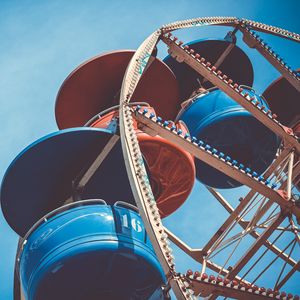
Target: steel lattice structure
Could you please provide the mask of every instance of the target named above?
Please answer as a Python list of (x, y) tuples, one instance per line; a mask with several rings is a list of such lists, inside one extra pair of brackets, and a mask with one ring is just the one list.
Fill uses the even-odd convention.
[[(222, 296), (240, 299), (265, 299), (269, 298), (284, 299), (300, 298), (280, 291), (285, 284), (300, 269), (300, 258), (294, 256), (295, 249), (300, 246), (298, 222), (300, 222), (300, 207), (293, 192), (299, 178), (300, 167), (298, 159), (300, 145), (292, 129), (280, 124), (275, 114), (261, 106), (236, 83), (229, 78), (198, 53), (173, 37), (171, 32), (181, 29), (207, 25), (230, 26), (242, 32), (244, 41), (249, 47), (254, 48), (272, 64), (293, 87), (300, 91), (300, 78), (255, 32), (264, 32), (300, 43), (300, 35), (283, 29), (252, 21), (233, 17), (208, 17), (185, 20), (164, 25), (149, 36), (141, 45), (132, 58), (123, 79), (120, 100), (120, 130), (123, 152), (130, 181), (136, 202), (154, 248), (168, 280), (167, 290), (171, 287), (178, 299), (193, 299), (198, 295), (212, 299)], [(151, 62), (151, 56), (159, 41), (165, 43), (171, 56), (178, 61), (188, 65), (246, 109), (258, 120), (282, 139), (280, 151), (276, 158), (263, 177), (256, 174), (202, 142), (188, 135), (183, 135), (167, 122), (158, 117), (149, 115), (146, 109), (142, 110), (138, 107), (134, 110), (129, 104), (133, 93), (144, 71)], [(149, 134), (157, 134), (188, 151), (197, 158), (250, 188), (246, 195), (241, 195), (241, 202), (233, 208), (217, 190), (207, 188), (229, 213), (228, 217), (217, 231), (201, 249), (194, 249), (185, 244), (169, 230), (163, 226), (149, 182), (133, 125), (133, 118), (139, 122), (139, 128)], [(184, 275), (176, 272), (174, 259), (169, 240), (175, 244), (187, 254), (202, 265), (202, 272), (189, 271)], [(274, 286), (267, 290), (256, 286), (255, 282), (277, 259), (281, 259), (283, 265)], [(275, 254), (275, 259), (263, 269), (256, 280), (248, 280), (247, 274), (260, 263), (267, 251)], [(234, 251), (245, 236), (251, 236), (255, 240), (241, 256)], [(283, 234), (291, 236), (291, 242), (282, 250), (275, 243)], [(229, 247), (233, 249), (225, 256), (222, 265), (215, 263), (213, 257)], [(261, 247), (266, 248), (261, 257), (253, 261), (251, 260)], [(206, 268), (218, 273), (218, 277), (205, 275)], [(234, 254), (236, 262), (229, 268), (228, 262)], [(230, 234), (238, 227), (243, 229), (236, 234)], [(278, 233), (275, 239), (270, 240), (274, 232)], [(286, 265), (290, 266), (288, 273), (284, 271)]]

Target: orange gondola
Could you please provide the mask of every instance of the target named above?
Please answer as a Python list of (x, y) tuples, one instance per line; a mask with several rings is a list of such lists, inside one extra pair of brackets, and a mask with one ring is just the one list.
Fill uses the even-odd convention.
[[(138, 124), (134, 121), (134, 126), (137, 132), (137, 136), (141, 150), (147, 165), (149, 172), (151, 185), (161, 216), (164, 217), (168, 216), (181, 206), (187, 198), (191, 191), (195, 180), (195, 168), (193, 156), (167, 140), (158, 136), (152, 136), (142, 132), (138, 128)], [(89, 126), (100, 128), (105, 128), (109, 127), (113, 120), (118, 118), (119, 114), (118, 108), (111, 111), (101, 116)], [(182, 131), (183, 134), (189, 132), (183, 122), (178, 122), (175, 126)], [(147, 110), (155, 114), (154, 108), (147, 107)], [(170, 126), (173, 124), (170, 121)]]
[[(82, 126), (91, 118), (100, 112), (113, 106), (119, 104), (119, 99), (122, 82), (126, 69), (134, 53), (134, 50), (121, 50), (105, 53), (88, 60), (75, 69), (65, 80), (58, 93), (56, 101), (55, 112), (57, 124), (60, 129)], [(169, 67), (163, 62), (157, 58), (151, 57), (151, 63), (143, 75), (132, 97), (133, 101), (136, 99), (150, 103), (157, 111), (159, 115), (165, 119), (174, 119), (180, 107), (179, 92), (179, 87), (175, 76)]]

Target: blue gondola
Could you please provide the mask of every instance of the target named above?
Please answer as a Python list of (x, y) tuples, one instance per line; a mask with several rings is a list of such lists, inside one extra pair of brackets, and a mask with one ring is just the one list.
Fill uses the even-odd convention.
[(80, 300), (84, 299), (95, 300), (103, 299), (108, 300), (147, 299), (164, 281), (164, 275), (148, 238), (140, 216), (130, 207), (119, 204), (112, 206), (107, 205), (100, 200), (86, 200), (63, 207), (40, 221), (26, 239), (19, 253), (19, 270), (22, 289), (26, 299), (31, 300)]
[[(246, 54), (236, 45), (232, 39), (211, 39), (201, 39), (190, 42), (185, 45), (187, 45), (207, 61), (214, 65), (219, 61), (218, 68), (225, 74), (235, 82), (252, 87), (254, 77), (252, 63)], [(207, 89), (213, 86), (210, 82), (206, 80), (198, 73), (185, 63), (180, 63), (170, 56), (168, 56), (163, 60), (171, 69), (174, 73), (179, 84), (181, 101), (189, 98), (192, 93), (201, 86)], [(227, 53), (223, 58), (221, 57), (223, 53)]]
[[(201, 94), (192, 99), (187, 106), (182, 109), (177, 117), (185, 122), (189, 129), (191, 134), (235, 160), (258, 173), (262, 173), (270, 165), (274, 158), (279, 144), (279, 140), (276, 135), (256, 119), (248, 111), (238, 104), (223, 92), (215, 88), (213, 88), (208, 91)], [(198, 160), (196, 161), (197, 177), (203, 183), (212, 187), (221, 188), (231, 188), (239, 186), (241, 184), (213, 168)], [(253, 90), (244, 88), (244, 92), (254, 97), (259, 106), (264, 106), (266, 111), (268, 110), (268, 105), (264, 99), (255, 94)]]

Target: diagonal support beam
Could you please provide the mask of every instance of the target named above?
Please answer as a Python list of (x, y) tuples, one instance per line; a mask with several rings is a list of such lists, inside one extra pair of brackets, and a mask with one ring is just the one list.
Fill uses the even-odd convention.
[[(207, 244), (202, 250), (206, 252), (208, 252), (208, 251), (221, 235), (228, 228), (233, 223), (235, 219), (237, 219), (246, 206), (247, 206), (255, 195), (257, 193), (253, 190), (251, 190), (236, 208), (236, 209), (230, 212), (230, 216), (227, 219), (221, 226), (215, 234)], [(284, 150), (277, 158), (265, 173), (266, 177), (269, 177), (275, 170), (284, 160), (288, 154), (288, 150)]]
[(298, 262), (286, 275), (278, 284), (276, 287), (277, 290), (281, 289), (284, 285), (291, 277), (300, 267), (300, 261), (298, 261)]
[(76, 191), (79, 191), (83, 189), (88, 182), (98, 169), (102, 163), (109, 154), (110, 152), (118, 141), (120, 137), (116, 135), (113, 135), (109, 140), (101, 152), (89, 167), (81, 177), (78, 181), (78, 179), (74, 181), (74, 187)]
[(282, 213), (272, 222), (272, 223), (260, 236), (252, 246), (248, 250), (236, 264), (232, 269), (227, 276), (228, 279), (232, 280), (241, 270), (248, 262), (263, 244), (264, 244), (274, 231), (282, 222), (286, 217), (286, 215)]
[(258, 38), (251, 34), (251, 32), (246, 28), (242, 26), (238, 26), (239, 30), (243, 33), (243, 39), (247, 45), (251, 48), (255, 48), (273, 67), (277, 69), (288, 82), (296, 89), (300, 92), (300, 81), (298, 77), (283, 63), (278, 59), (277, 55), (274, 55), (274, 52), (269, 50), (269, 48), (264, 45)]
[[(287, 201), (280, 192), (272, 189), (263, 183), (255, 179), (248, 174), (240, 170), (234, 166), (207, 150), (203, 147), (199, 147), (196, 143), (191, 142), (190, 138), (186, 139), (182, 136), (171, 131), (169, 127), (165, 127), (155, 118), (150, 119), (146, 116), (136, 111), (133, 115), (135, 119), (157, 133), (162, 137), (167, 139), (179, 147), (184, 149), (192, 154), (192, 155), (234, 179), (254, 190), (252, 196), (257, 192), (274, 202), (278, 203), (282, 209), (290, 212), (300, 219), (300, 208), (296, 206), (293, 201)], [(243, 205), (245, 199), (239, 204)], [(237, 215), (241, 212), (239, 211)]]
[[(171, 241), (179, 248), (196, 261), (202, 264), (204, 264), (205, 263), (208, 268), (213, 271), (223, 276), (229, 275), (229, 271), (226, 269), (209, 260), (204, 260), (201, 249), (193, 249), (186, 244), (184, 242), (168, 229), (164, 227), (164, 229), (167, 234), (170, 241)], [(238, 277), (234, 278), (238, 281), (242, 281), (245, 283), (250, 283), (245, 280)]]
[(238, 84), (234, 85), (227, 80), (227, 76), (222, 76), (218, 74), (216, 68), (212, 67), (204, 60), (203, 62), (199, 59), (193, 54), (189, 52), (180, 46), (173, 40), (165, 36), (162, 36), (162, 41), (166, 43), (169, 48), (169, 53), (178, 59), (178, 61), (184, 62), (192, 68), (201, 75), (206, 78), (214, 85), (224, 92), (230, 97), (242, 106), (247, 110), (252, 113), (252, 115), (262, 123), (285, 141), (285, 145), (291, 148), (295, 148), (298, 153), (300, 153), (300, 145), (294, 136), (290, 134), (292, 131), (288, 129), (277, 121), (271, 117), (265, 112), (254, 105), (251, 101), (250, 97), (243, 94), (241, 89), (238, 89)]
[[(271, 244), (269, 240), (267, 240), (263, 245), (286, 262), (292, 266), (295, 266), (297, 262), (293, 259), (289, 257), (286, 253), (282, 252), (279, 248), (272, 244)], [(213, 189), (209, 187), (207, 187), (208, 189), (225, 208), (229, 213), (230, 214), (232, 214), (234, 210), (228, 202), (224, 199), (222, 195)], [(247, 228), (248, 222), (242, 219), (240, 219), (238, 223), (244, 230)], [(255, 231), (250, 231), (250, 235), (256, 239), (258, 239), (260, 235), (257, 231), (253, 230)], [(299, 269), (300, 271), (300, 266)]]

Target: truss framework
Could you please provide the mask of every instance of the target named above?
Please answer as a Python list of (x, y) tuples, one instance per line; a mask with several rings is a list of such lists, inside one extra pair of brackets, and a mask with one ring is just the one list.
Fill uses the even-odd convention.
[[(200, 294), (214, 300), (219, 295), (245, 299), (262, 299), (266, 297), (286, 297), (275, 291), (266, 293), (238, 275), (258, 250), (263, 247), (274, 254), (284, 262), (284, 268), (287, 264), (292, 268), (282, 279), (278, 278), (274, 288), (281, 287), (299, 268), (299, 259), (292, 258), (292, 250), (286, 252), (275, 245), (277, 237), (271, 243), (270, 238), (275, 231), (282, 235), (287, 232), (294, 234), (293, 249), (299, 241), (298, 228), (293, 220), (300, 221), (300, 208), (292, 196), (293, 183), (300, 171), (298, 162), (294, 163), (294, 156), (299, 154), (300, 146), (292, 130), (279, 123), (274, 114), (257, 103), (235, 83), (199, 54), (171, 36), (171, 31), (195, 26), (216, 25), (232, 26), (241, 31), (248, 46), (256, 49), (300, 92), (299, 76), (285, 64), (281, 58), (268, 48), (253, 30), (265, 32), (295, 41), (300, 43), (300, 36), (279, 28), (243, 19), (231, 18), (213, 17), (211, 18), (200, 18), (176, 22), (164, 26), (148, 37), (135, 53), (128, 67), (123, 80), (120, 99), (120, 128), (123, 151), (128, 173), (137, 204), (154, 248), (167, 276), (169, 284), (173, 289), (178, 299), (191, 299)], [(140, 79), (159, 40), (165, 42), (169, 49), (169, 53), (177, 60), (187, 64), (246, 109), (256, 118), (281, 138), (283, 142), (281, 152), (265, 174), (264, 178), (256, 176), (251, 170), (245, 169), (230, 158), (222, 156), (218, 151), (188, 135), (183, 136), (165, 121), (158, 117), (147, 115), (147, 110), (142, 111), (138, 108), (134, 111), (128, 105), (131, 97)], [(142, 160), (140, 151), (133, 127), (133, 117), (141, 124), (140, 128), (146, 132), (159, 135), (190, 152), (194, 156), (250, 188), (250, 192), (242, 199), (236, 208), (232, 207), (218, 191), (208, 189), (230, 214), (223, 224), (202, 249), (192, 249), (162, 225), (146, 172)], [(209, 268), (221, 275), (228, 281), (236, 281), (247, 285), (247, 288), (236, 289), (234, 284), (218, 284), (218, 289), (214, 281), (199, 281), (197, 276), (192, 279), (190, 275), (182, 276), (175, 271), (175, 265), (168, 239), (174, 243), (187, 254), (203, 265), (200, 277), (204, 275), (205, 268)], [(235, 244), (232, 254), (239, 243), (245, 236), (254, 236), (254, 242), (232, 268), (226, 268), (226, 261), (222, 267), (208, 259), (218, 251)], [(242, 227), (242, 231), (237, 235), (226, 238), (232, 229), (238, 226)], [(250, 211), (255, 211), (250, 219), (244, 219)], [(279, 226), (287, 220), (291, 220), (288, 226)], [(249, 289), (255, 293), (248, 296)], [(276, 189), (277, 182), (281, 186)]]
[[(171, 32), (180, 29), (207, 25), (229, 26), (242, 32), (244, 41), (250, 48), (254, 48), (265, 58), (300, 92), (300, 78), (254, 31), (268, 33), (300, 43), (300, 35), (280, 28), (249, 20), (232, 17), (206, 17), (175, 22), (163, 26), (149, 36), (140, 46), (130, 61), (122, 85), (120, 99), (120, 135), (126, 167), (135, 199), (150, 239), (168, 280), (167, 290), (171, 287), (178, 299), (193, 299), (198, 296), (216, 299), (219, 295), (239, 299), (300, 299), (296, 296), (277, 291), (300, 269), (300, 259), (294, 256), (296, 247), (300, 246), (299, 226), (300, 220), (300, 207), (294, 198), (293, 191), (299, 179), (300, 165), (298, 159), (300, 152), (300, 145), (291, 128), (286, 127), (276, 120), (276, 116), (257, 103), (227, 76), (217, 69), (226, 55), (221, 56), (214, 66), (198, 53), (186, 46), (176, 38), (172, 38)], [(131, 97), (142, 75), (151, 62), (151, 55), (160, 40), (168, 46), (169, 53), (180, 62), (187, 64), (246, 109), (256, 118), (282, 139), (282, 146), (277, 157), (262, 177), (211, 147), (187, 135), (184, 136), (166, 121), (148, 114), (147, 109), (132, 108)], [(190, 152), (194, 156), (250, 188), (249, 192), (241, 198), (239, 203), (234, 209), (219, 191), (208, 187), (209, 191), (228, 213), (228, 217), (202, 248), (193, 249), (162, 224), (143, 161), (133, 125), (133, 117), (139, 122), (139, 128), (152, 135), (159, 135)], [(272, 252), (274, 258), (256, 277), (260, 277), (277, 260), (281, 260), (283, 264), (272, 289), (259, 288), (254, 284), (258, 278), (248, 281), (247, 276), (260, 262), (267, 252)], [(201, 264), (201, 272), (178, 274), (176, 270), (170, 242), (176, 245), (189, 256)], [(105, 149), (90, 166), (78, 182), (74, 182), (75, 196), (80, 198), (79, 192), (91, 178), (118, 138), (114, 137)], [(231, 268), (227, 265), (239, 245), (246, 237), (251, 237), (253, 241), (250, 247), (239, 258)], [(292, 237), (287, 246), (282, 249), (276, 243), (282, 236), (288, 234)], [(230, 249), (221, 265), (212, 260), (226, 249)], [(217, 273), (218, 277), (205, 275), (207, 268)], [(259, 258), (252, 259), (259, 249), (265, 249)], [(23, 244), (26, 240), (20, 240), (19, 249)]]

